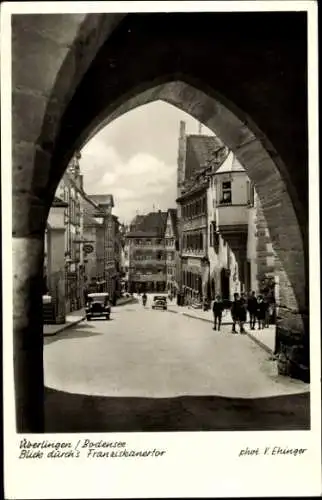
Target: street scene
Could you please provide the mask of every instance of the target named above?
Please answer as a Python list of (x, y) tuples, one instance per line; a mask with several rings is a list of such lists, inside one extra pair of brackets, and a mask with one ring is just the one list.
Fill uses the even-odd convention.
[(149, 296), (145, 307), (138, 298), (136, 303), (114, 308), (110, 323), (101, 318), (88, 322), (84, 321), (67, 331), (56, 336), (45, 338), (44, 356), (47, 405), (48, 432), (117, 431), (244, 430), (307, 429), (308, 416), (307, 411), (308, 385), (290, 378), (278, 376), (276, 365), (269, 354), (246, 335), (231, 336), (231, 325), (224, 324), (221, 331), (214, 334), (211, 323), (180, 314), (176, 305), (169, 303), (167, 311), (152, 309), (153, 296)]
[[(113, 149), (113, 125), (105, 128), (80, 152), (74, 155), (57, 189), (47, 222), (44, 274), (44, 372), (47, 391), (48, 425), (51, 432), (93, 430), (185, 430), (307, 428), (309, 421), (308, 401), (309, 385), (307, 379), (290, 375), (285, 356), (279, 351), (276, 324), (279, 316), (280, 270), (260, 201), (253, 184), (235, 155), (208, 129), (187, 115), (166, 105), (155, 104), (125, 115), (114, 126), (121, 134), (148, 119), (152, 112), (158, 109), (161, 119), (173, 121), (172, 129), (163, 139), (166, 149), (158, 149), (159, 136), (150, 131), (148, 153), (140, 152), (142, 137), (137, 133), (135, 154), (119, 175), (110, 160), (120, 161), (120, 149)], [(91, 398), (93, 410), (80, 417), (78, 408), (83, 398)], [(176, 168), (164, 164), (165, 174), (160, 171), (164, 155), (176, 160)], [(55, 417), (53, 406), (64, 409), (64, 418)], [(188, 406), (177, 408), (183, 397), (188, 399)], [(174, 418), (171, 405), (177, 406)]]
[(104, 2), (101, 10), (94, 3), (62, 2), (6, 2), (3, 11), (4, 122), (2, 183), (4, 288), (4, 421), (5, 469), (11, 488), (7, 498), (59, 498), (65, 495), (75, 498), (201, 498), (251, 496), (304, 496), (318, 489), (316, 463), (320, 463), (319, 397), (320, 375), (319, 217), (316, 208), (319, 198), (317, 55), (317, 30), (315, 2), (287, 3), (239, 2), (207, 2), (207, 9), (197, 2), (174, 2), (145, 4)]
[[(214, 409), (201, 404), (195, 421), (185, 422), (184, 411), (171, 412), (180, 398), (217, 400), (219, 411), (230, 411), (231, 419), (223, 418), (223, 425), (246, 429), (310, 428), (310, 304), (308, 216), (307, 93), (305, 76), (307, 65), (305, 17), (274, 14), (274, 31), (257, 12), (236, 16), (226, 13), (174, 13), (111, 14), (13, 16), (12, 29), (13, 118), (12, 122), (13, 194), (12, 240), (13, 272), (14, 385), (17, 430), (35, 432), (78, 430), (117, 429), (116, 413), (130, 397), (132, 410), (122, 412), (123, 429), (143, 431), (154, 429), (215, 429), (221, 425)], [(150, 421), (133, 417), (143, 411), (144, 404), (155, 405)], [(244, 412), (244, 419), (234, 418), (235, 399)], [(208, 63), (212, 46), (216, 68)], [(284, 32), (289, 22), (293, 23), (290, 38)]]

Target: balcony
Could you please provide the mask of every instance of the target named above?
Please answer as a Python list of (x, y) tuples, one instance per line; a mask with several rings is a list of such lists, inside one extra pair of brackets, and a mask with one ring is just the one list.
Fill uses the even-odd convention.
[(230, 205), (218, 205), (216, 211), (217, 222), (220, 232), (222, 227), (225, 228), (228, 226), (232, 227), (236, 227), (236, 228), (244, 226), (248, 226), (249, 214), (249, 209), (247, 205)]

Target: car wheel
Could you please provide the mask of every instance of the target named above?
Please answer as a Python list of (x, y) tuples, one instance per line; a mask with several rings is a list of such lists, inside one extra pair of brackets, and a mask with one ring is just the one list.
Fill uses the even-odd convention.
[(91, 317), (90, 316), (86, 316), (87, 321), (90, 321), (91, 319)]
[(109, 320), (110, 318), (109, 314), (108, 316), (107, 314), (106, 319)]

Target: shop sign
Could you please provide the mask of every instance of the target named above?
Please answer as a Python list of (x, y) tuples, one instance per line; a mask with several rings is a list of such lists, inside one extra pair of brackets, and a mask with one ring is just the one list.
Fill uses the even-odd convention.
[(93, 245), (89, 244), (85, 244), (83, 248), (84, 252), (84, 253), (89, 254), (93, 252), (94, 250), (94, 249)]

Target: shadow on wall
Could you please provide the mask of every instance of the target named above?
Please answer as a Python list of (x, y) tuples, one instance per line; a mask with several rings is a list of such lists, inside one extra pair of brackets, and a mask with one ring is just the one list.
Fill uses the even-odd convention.
[(228, 398), (213, 396), (187, 396), (172, 398), (106, 397), (72, 394), (45, 388), (45, 433), (64, 432), (145, 432), (192, 431), (261, 431), (284, 430), (310, 430), (310, 393), (254, 399)]

